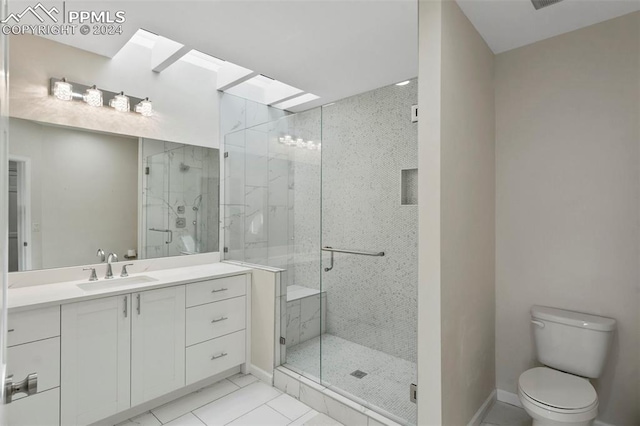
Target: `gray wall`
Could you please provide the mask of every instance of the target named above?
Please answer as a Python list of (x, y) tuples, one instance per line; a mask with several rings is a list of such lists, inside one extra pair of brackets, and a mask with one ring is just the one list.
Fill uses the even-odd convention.
[(441, 152), (441, 213), (440, 263), (441, 283), (442, 425), (466, 425), (495, 388), (495, 122), (493, 82), (494, 56), (482, 38), (455, 2), (446, 0), (442, 3)]
[(594, 382), (600, 402), (598, 418), (606, 423), (618, 425), (640, 425), (640, 316), (638, 286), (640, 279), (640, 80), (640, 13), (634, 13), (501, 54), (496, 56), (496, 205), (497, 387), (516, 394), (518, 376), (536, 363), (529, 322), (531, 305), (538, 304), (613, 317), (619, 324), (608, 364), (601, 378)]

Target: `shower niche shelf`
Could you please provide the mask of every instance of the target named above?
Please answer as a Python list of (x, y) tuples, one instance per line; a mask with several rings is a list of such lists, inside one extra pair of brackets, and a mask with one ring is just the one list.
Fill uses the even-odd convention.
[(401, 170), (401, 205), (417, 205), (418, 201), (418, 168), (412, 169), (405, 169)]

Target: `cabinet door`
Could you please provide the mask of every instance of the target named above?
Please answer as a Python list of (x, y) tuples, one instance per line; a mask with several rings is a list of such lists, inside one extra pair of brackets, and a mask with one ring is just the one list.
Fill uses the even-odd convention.
[(132, 333), (132, 360), (131, 401), (134, 406), (184, 386), (185, 382), (185, 286), (178, 286), (137, 293), (133, 295)]
[(59, 388), (55, 388), (50, 390), (36, 394), (26, 398), (22, 398), (18, 400), (14, 400), (11, 404), (7, 405), (7, 425), (10, 426), (46, 426), (56, 426), (60, 425), (59, 411), (61, 406), (59, 405), (60, 397)]
[(131, 295), (123, 295), (70, 304), (62, 306), (61, 344), (61, 425), (85, 425), (107, 417), (130, 407), (130, 375)]

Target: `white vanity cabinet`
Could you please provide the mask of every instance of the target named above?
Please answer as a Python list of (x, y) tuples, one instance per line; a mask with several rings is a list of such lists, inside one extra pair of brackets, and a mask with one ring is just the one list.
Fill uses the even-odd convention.
[(130, 393), (131, 295), (120, 295), (64, 305), (62, 307), (61, 393), (61, 425), (85, 425), (107, 417), (130, 407)]
[(132, 315), (132, 345), (131, 358), (132, 362), (131, 377), (131, 405), (134, 406), (185, 386), (185, 285), (137, 293), (133, 294), (134, 311)]
[(246, 291), (250, 286), (250, 279), (248, 275), (241, 275), (193, 283), (187, 286), (186, 300), (187, 306), (186, 314), (187, 322), (186, 333), (187, 337), (186, 360), (186, 383), (190, 384), (219, 373), (245, 362), (247, 358), (246, 329), (249, 298)]
[(8, 325), (7, 376), (13, 376), (14, 382), (23, 381), (29, 374), (38, 373), (38, 388), (36, 394), (29, 396), (21, 393), (13, 396), (13, 401), (7, 405), (7, 425), (12, 426), (35, 425), (59, 425), (60, 383), (60, 306), (52, 307), (8, 314)]
[(38, 373), (38, 393), (29, 397), (18, 393), (9, 407), (9, 426), (41, 425), (54, 426), (87, 425), (118, 414), (130, 408), (153, 404), (155, 399), (175, 391), (192, 391), (198, 388), (184, 388), (222, 374), (234, 374), (241, 365), (245, 372), (250, 361), (248, 340), (249, 332), (251, 273), (245, 272), (220, 278), (201, 278), (197, 281), (172, 285), (112, 296), (103, 294), (94, 298), (45, 308), (22, 311), (9, 316), (9, 373), (15, 372), (15, 381), (23, 380), (29, 373)]
[(184, 353), (185, 329), (185, 285), (69, 304), (62, 307), (62, 387), (61, 416), (63, 425), (84, 425), (104, 418), (182, 387), (185, 383)]

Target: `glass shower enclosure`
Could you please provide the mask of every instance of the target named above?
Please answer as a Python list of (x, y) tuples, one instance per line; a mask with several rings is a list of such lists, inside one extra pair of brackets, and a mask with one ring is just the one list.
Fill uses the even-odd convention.
[(409, 85), (384, 87), (328, 105), (226, 135), (225, 211), (224, 218), (226, 258), (283, 268), (287, 291), (281, 302), (282, 365), (400, 423), (416, 424), (416, 406), (409, 398), (410, 384), (416, 382), (417, 297), (417, 123), (412, 121), (411, 109), (417, 102), (417, 80), (412, 80)]

